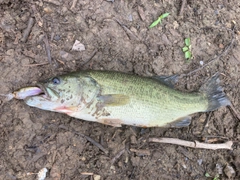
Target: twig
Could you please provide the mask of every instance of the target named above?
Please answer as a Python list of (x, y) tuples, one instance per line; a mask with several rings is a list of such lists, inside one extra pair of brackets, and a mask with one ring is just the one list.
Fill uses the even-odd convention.
[(22, 66), (28, 67), (32, 67), (44, 65), (49, 64), (48, 61), (47, 63), (43, 63), (35, 64), (30, 64), (24, 65)]
[(28, 23), (27, 28), (24, 30), (23, 34), (23, 38), (22, 36), (21, 41), (25, 43), (27, 41), (27, 37), (28, 38), (33, 26), (35, 21), (34, 18), (30, 17)]
[(72, 7), (71, 5), (70, 10), (72, 10), (73, 11), (75, 7), (78, 0), (73, 0), (72, 3)]
[(151, 154), (149, 150), (145, 149), (137, 149), (131, 148), (130, 150), (131, 152), (135, 152), (137, 154), (143, 156), (141, 155), (145, 155), (149, 156)]
[(58, 6), (61, 5), (61, 4), (62, 3), (57, 0), (43, 0), (44, 2), (51, 3)]
[(235, 27), (235, 24), (232, 31), (232, 29), (226, 29), (230, 31), (231, 31), (232, 38), (231, 41), (227, 47), (223, 50), (221, 54), (209, 61), (205, 64), (199, 68), (196, 69), (186, 74), (182, 74), (181, 77), (181, 78), (184, 77), (189, 76), (194, 73), (202, 69), (210, 64), (221, 57), (226, 53), (229, 51), (233, 44), (235, 39), (234, 31)]
[(173, 138), (149, 138), (149, 142), (167, 143), (172, 144), (184, 146), (194, 148), (209, 149), (213, 150), (222, 149), (227, 149), (232, 150), (233, 141), (228, 141), (224, 143), (216, 144), (200, 143), (202, 142), (196, 141), (189, 141)]
[(116, 160), (120, 158), (123, 153), (125, 152), (125, 148), (123, 149), (117, 153), (115, 157), (113, 159), (112, 157), (111, 164), (114, 164)]
[(83, 134), (75, 132), (77, 134), (84, 137), (90, 142), (94, 145), (96, 146), (106, 154), (108, 154), (109, 153), (107, 149), (105, 149), (102, 145), (91, 138)]
[(182, 2), (181, 7), (179, 12), (179, 16), (182, 16), (183, 12), (186, 2), (186, 0), (182, 0)]
[(232, 111), (234, 115), (235, 115), (238, 120), (240, 120), (240, 116), (238, 112), (236, 111), (235, 107), (231, 104), (229, 107), (230, 111)]
[(81, 175), (90, 176), (94, 175), (94, 173), (90, 172), (81, 172)]
[[(91, 138), (81, 133), (79, 133), (73, 129), (71, 129), (70, 131), (76, 134), (85, 138), (94, 145), (96, 146), (106, 154), (108, 154), (109, 153), (107, 149), (106, 149), (100, 144)], [(64, 126), (60, 126), (60, 128), (65, 130), (69, 130), (69, 129)]]
[(130, 30), (123, 24), (118, 20), (115, 18), (114, 20), (123, 28), (130, 40), (136, 39), (134, 40), (140, 41), (138, 37), (131, 32), (133, 31)]
[(145, 21), (146, 19), (146, 17), (142, 7), (140, 6), (138, 6), (138, 13), (142, 21)]
[(96, 54), (98, 51), (99, 50), (95, 50), (90, 57), (91, 58), (89, 58), (81, 65), (83, 66), (89, 63)]
[[(51, 65), (52, 65), (52, 61), (50, 47), (47, 36), (47, 35), (44, 31), (43, 43), (44, 41), (45, 47), (45, 48), (47, 55), (48, 60)], [(42, 28), (43, 26), (43, 20), (35, 5), (32, 5), (31, 7), (33, 11), (35, 18), (39, 27)], [(52, 0), (51, 3), (57, 2), (53, 0), (53, 2)], [(50, 1), (47, 1), (49, 2), (50, 2)], [(56, 64), (56, 61), (55, 62)]]
[(35, 5), (33, 4), (31, 7), (33, 11), (35, 19), (36, 19), (38, 26), (42, 27), (43, 25), (43, 20), (40, 15), (40, 14), (37, 9)]
[(204, 123), (204, 126), (201, 133), (202, 135), (204, 131), (205, 131), (206, 127), (207, 126), (210, 119), (210, 117), (211, 117), (213, 112), (211, 111), (208, 116)]
[(45, 45), (45, 48), (47, 55), (48, 60), (50, 64), (52, 64), (52, 60), (51, 55), (50, 47), (46, 33), (44, 37), (43, 36), (43, 41)]

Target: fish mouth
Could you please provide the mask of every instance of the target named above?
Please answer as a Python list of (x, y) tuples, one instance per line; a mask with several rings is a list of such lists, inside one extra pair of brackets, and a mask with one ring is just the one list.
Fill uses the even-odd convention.
[(58, 93), (54, 90), (45, 86), (45, 85), (39, 83), (35, 85), (43, 91), (37, 96), (39, 96), (47, 100), (57, 100), (59, 97)]
[(41, 93), (36, 96), (40, 96), (46, 99), (50, 99), (50, 96), (45, 86), (41, 84), (36, 84), (36, 87), (40, 88), (42, 91)]

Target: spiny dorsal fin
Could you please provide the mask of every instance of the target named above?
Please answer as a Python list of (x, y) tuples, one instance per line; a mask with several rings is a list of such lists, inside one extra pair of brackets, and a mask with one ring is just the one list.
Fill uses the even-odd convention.
[(155, 76), (151, 77), (159, 81), (169, 87), (174, 88), (174, 86), (178, 80), (179, 75), (173, 75), (169, 76)]
[(110, 94), (106, 95), (103, 95), (98, 97), (98, 98), (104, 105), (109, 106), (119, 106), (123, 105), (128, 104), (130, 100), (129, 96), (120, 94)]

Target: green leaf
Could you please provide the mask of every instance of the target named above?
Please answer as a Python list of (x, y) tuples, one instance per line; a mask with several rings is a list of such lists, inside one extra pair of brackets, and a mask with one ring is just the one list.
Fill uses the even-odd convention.
[(216, 174), (213, 180), (220, 180), (218, 173), (217, 176)]
[(182, 48), (182, 51), (185, 52), (189, 50), (190, 49), (186, 46)]
[(153, 22), (149, 27), (150, 28), (154, 27), (160, 23), (161, 23), (162, 19), (167, 18), (165, 17), (169, 16), (170, 13), (166, 13), (162, 14), (162, 15), (158, 17), (158, 19)]
[(211, 177), (209, 173), (205, 173), (205, 177)]
[(163, 19), (170, 15), (170, 13), (165, 13), (161, 15), (160, 18)]
[(189, 47), (190, 45), (190, 38), (186, 38), (185, 41), (185, 45)]
[(160, 23), (161, 23), (161, 18), (159, 18), (153, 22), (149, 27), (149, 28), (153, 28), (154, 27)]
[(192, 55), (190, 51), (186, 51), (185, 54), (185, 59), (191, 59)]

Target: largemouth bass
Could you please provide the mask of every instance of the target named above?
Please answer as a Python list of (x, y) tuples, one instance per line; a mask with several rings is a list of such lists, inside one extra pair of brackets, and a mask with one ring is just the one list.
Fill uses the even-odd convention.
[(122, 124), (145, 127), (158, 127), (162, 126), (173, 127), (181, 127), (188, 126), (191, 121), (190, 115), (197, 112), (205, 112), (212, 111), (222, 106), (226, 106), (231, 104), (219, 83), (220, 83), (218, 73), (210, 79), (200, 88), (199, 92), (186, 93), (175, 89), (169, 86), (176, 76), (168, 77), (141, 77), (136, 75), (132, 75), (119, 72), (97, 71), (90, 70), (84, 71), (76, 72), (51, 78), (45, 81), (37, 84), (39, 94), (35, 94), (24, 99), (25, 103), (30, 106), (46, 110), (63, 113), (76, 118), (84, 120), (97, 122), (118, 127)]

